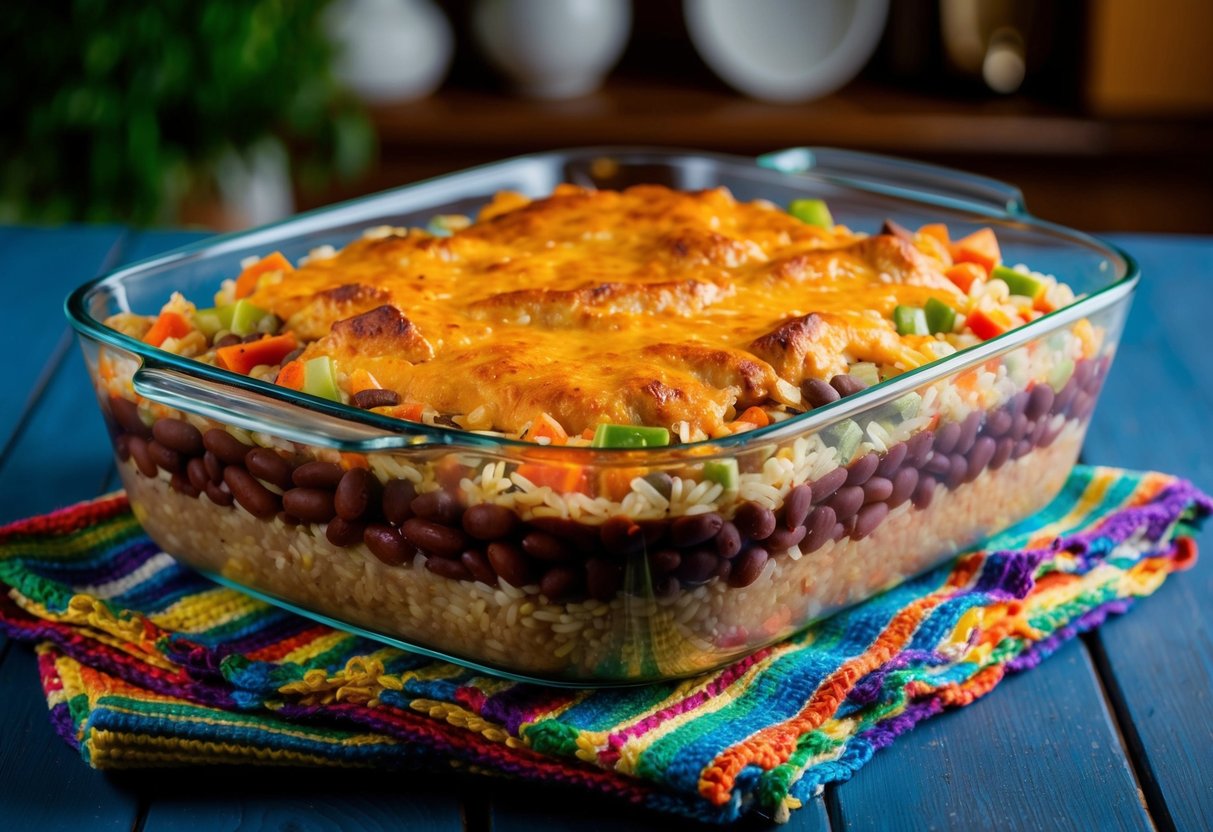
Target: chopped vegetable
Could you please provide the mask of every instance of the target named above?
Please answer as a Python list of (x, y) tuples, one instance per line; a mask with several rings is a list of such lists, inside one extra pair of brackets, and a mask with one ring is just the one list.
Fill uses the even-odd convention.
[(1074, 362), (1068, 358), (1063, 358), (1054, 365), (1050, 370), (1048, 374), (1048, 382), (1055, 392), (1059, 393), (1069, 380), (1073, 374), (1075, 367)]
[(929, 298), (924, 307), (925, 320), (930, 333), (934, 334), (941, 333), (949, 333), (953, 331), (957, 316), (956, 311), (951, 307), (935, 298)]
[(340, 402), (341, 398), (340, 392), (336, 382), (335, 368), (332, 359), (328, 356), (320, 356), (307, 361), (304, 366), (304, 375), (303, 392), (318, 397)]
[(869, 362), (859, 362), (850, 366), (848, 374), (859, 381), (866, 387), (874, 386), (880, 382), (879, 370), (876, 364)]
[(1001, 265), (994, 268), (991, 274), (991, 279), (999, 279), (1005, 282), (1010, 290), (1010, 294), (1027, 297), (1035, 301), (1042, 296), (1047, 289), (1047, 283), (1031, 275)]
[(823, 433), (827, 441), (837, 449), (840, 458), (844, 463), (850, 460), (862, 439), (864, 430), (853, 420), (846, 420), (824, 429)]
[(349, 374), (348, 382), (349, 392), (353, 395), (368, 390), (377, 390), (382, 389), (382, 385), (378, 381), (370, 372), (362, 368), (358, 368)]
[(181, 314), (168, 310), (161, 312), (156, 321), (144, 336), (144, 341), (153, 346), (160, 347), (168, 338), (181, 338), (193, 330), (190, 324)]
[(966, 323), (973, 333), (983, 340), (988, 340), (1011, 329), (1014, 325), (1007, 313), (1000, 309), (982, 310), (978, 309), (969, 314)]
[(900, 397), (892, 402), (893, 407), (900, 416), (902, 420), (907, 420), (917, 416), (921, 406), (922, 398), (918, 393), (912, 392)]
[(292, 331), (276, 336), (264, 336), (260, 340), (248, 343), (239, 343), (216, 350), (216, 363), (219, 367), (246, 375), (255, 367), (259, 365), (273, 366), (279, 363), (299, 345)]
[(195, 314), (195, 323), (199, 330), (209, 339), (213, 339), (220, 330), (230, 330), (234, 303), (225, 306), (197, 310)]
[(233, 333), (242, 337), (249, 335), (257, 331), (262, 320), (270, 314), (246, 300), (241, 300), (231, 305), (228, 329)]
[(917, 233), (934, 238), (946, 248), (950, 248), (951, 245), (949, 232), (946, 224), (928, 224), (921, 227)]
[(893, 319), (897, 332), (902, 335), (926, 335), (930, 333), (926, 316), (923, 309), (916, 307), (901, 305), (896, 305), (893, 311)]
[(792, 216), (807, 224), (827, 229), (831, 228), (835, 224), (825, 200), (807, 198), (793, 200), (788, 207), (788, 213)]
[(518, 466), (517, 473), (539, 487), (548, 486), (558, 493), (585, 492), (587, 488), (587, 477), (584, 467), (570, 463), (525, 463)]
[(298, 391), (303, 390), (304, 378), (304, 362), (298, 358), (285, 365), (280, 369), (275, 381), (277, 385)]
[(766, 412), (761, 408), (756, 406), (750, 406), (738, 417), (737, 421), (743, 422), (747, 422), (758, 427), (764, 427), (770, 424), (770, 419)]
[(243, 270), (237, 279), (235, 289), (235, 297), (238, 299), (246, 297), (256, 289), (258, 281), (263, 275), (275, 272), (293, 272), (294, 268), (287, 258), (279, 252), (275, 251), (254, 263)]
[(545, 412), (539, 415), (533, 422), (527, 434), (527, 438), (533, 441), (546, 437), (551, 445), (561, 445), (567, 443), (568, 435), (564, 428), (550, 415)]
[(963, 292), (970, 293), (973, 285), (978, 279), (984, 280), (987, 276), (985, 269), (974, 263), (961, 263), (948, 268), (945, 272), (945, 276)]
[(953, 243), (951, 247), (952, 258), (955, 263), (974, 263), (981, 266), (988, 274), (1002, 260), (998, 242), (993, 230), (989, 228), (983, 228)]
[(591, 445), (596, 448), (635, 448), (665, 446), (669, 444), (670, 433), (666, 428), (625, 425), (599, 424), (595, 430)]
[(1017, 385), (1022, 386), (1027, 382), (1029, 366), (1029, 360), (1027, 355), (1021, 350), (1017, 350), (1003, 356), (1003, 364), (1006, 368), (1008, 377)]
[(703, 476), (705, 480), (718, 483), (727, 491), (738, 489), (739, 479), (739, 468), (736, 459), (708, 460), (703, 465)]
[(382, 414), (395, 418), (415, 422), (422, 422), (425, 405), (420, 403), (408, 403), (388, 407), (382, 410)]

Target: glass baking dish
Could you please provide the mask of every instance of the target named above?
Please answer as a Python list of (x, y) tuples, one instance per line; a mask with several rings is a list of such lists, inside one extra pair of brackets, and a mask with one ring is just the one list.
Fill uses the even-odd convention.
[[(1139, 277), (1133, 260), (1110, 245), (1029, 216), (1016, 188), (933, 166), (844, 151), (796, 148), (753, 159), (692, 152), (621, 148), (591, 148), (519, 157), (312, 212), (271, 226), (207, 240), (124, 268), (82, 286), (67, 300), (67, 313), (79, 336), (133, 510), (152, 538), (169, 553), (217, 580), (323, 621), (403, 647), (497, 674), (566, 685), (639, 683), (700, 673), (746, 655), (923, 571), (1041, 508), (1056, 494), (1077, 456)], [(1078, 293), (1076, 302), (1017, 329), (794, 418), (724, 439), (637, 450), (552, 447), (390, 419), (181, 358), (107, 328), (102, 322), (117, 311), (155, 312), (173, 291), (204, 298), (247, 257), (279, 250), (294, 260), (323, 245), (343, 246), (370, 226), (423, 226), (434, 214), (473, 213), (500, 189), (543, 196), (561, 182), (612, 188), (653, 182), (683, 189), (726, 186), (741, 200), (823, 197), (839, 223), (874, 232), (887, 217), (909, 227), (944, 221), (957, 234), (994, 226), (1007, 262), (1054, 274)], [(282, 492), (299, 487), (323, 503), (348, 477), (366, 498), (363, 515), (308, 523), (282, 511)], [(404, 524), (428, 542), (422, 549), (403, 542)]]

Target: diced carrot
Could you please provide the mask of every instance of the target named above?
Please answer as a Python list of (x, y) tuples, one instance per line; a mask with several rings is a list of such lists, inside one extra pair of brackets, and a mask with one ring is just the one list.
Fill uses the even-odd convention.
[(362, 368), (358, 368), (351, 372), (348, 379), (349, 389), (351, 395), (370, 389), (381, 389), (382, 385), (378, 381), (370, 372)]
[(950, 248), (951, 244), (948, 229), (944, 223), (926, 224), (920, 228), (917, 233), (932, 237), (942, 244), (946, 248)]
[(593, 440), (596, 430), (595, 428), (587, 428), (582, 431), (581, 437), (589, 440)]
[(983, 279), (987, 278), (987, 272), (980, 265), (973, 263), (961, 263), (948, 268), (945, 273), (946, 277), (965, 293), (969, 293), (973, 284), (977, 279)]
[(602, 492), (611, 500), (620, 501), (631, 491), (631, 483), (633, 479), (644, 474), (647, 468), (608, 468), (603, 471), (601, 477)]
[(526, 437), (532, 441), (546, 437), (551, 445), (564, 445), (568, 439), (568, 434), (560, 424), (551, 416), (543, 411), (533, 422)]
[(1000, 309), (992, 309), (990, 310), (975, 310), (967, 317), (966, 324), (973, 333), (983, 340), (988, 340), (1011, 329), (1013, 324), (1008, 315)]
[(280, 335), (266, 336), (255, 342), (236, 344), (216, 350), (216, 363), (219, 367), (246, 375), (257, 365), (276, 365), (299, 345), (293, 333), (289, 331)]
[(369, 461), (366, 455), (357, 453), (341, 452), (340, 457), (342, 461), (342, 465), (347, 469), (359, 468), (370, 469)]
[(248, 296), (256, 289), (257, 283), (261, 276), (275, 271), (292, 272), (294, 268), (287, 258), (279, 252), (275, 251), (252, 264), (243, 270), (237, 279), (235, 289), (235, 297), (239, 299)]
[(975, 263), (983, 267), (987, 274), (1002, 260), (999, 245), (994, 232), (991, 228), (982, 228), (956, 242), (950, 247), (954, 263)]
[(770, 419), (766, 412), (756, 405), (748, 408), (738, 417), (737, 421), (747, 422), (758, 427), (764, 427), (770, 424)]
[(1099, 346), (1099, 338), (1094, 328), (1088, 320), (1084, 318), (1076, 322), (1072, 330), (1081, 343), (1082, 347), (1083, 356), (1087, 358), (1091, 358), (1097, 353)]
[(518, 473), (539, 487), (549, 486), (557, 493), (566, 493), (577, 491), (585, 493), (587, 489), (586, 474), (583, 466), (570, 463), (554, 463), (524, 463), (518, 467)]
[(300, 392), (303, 388), (305, 374), (304, 369), (304, 361), (297, 359), (288, 363), (281, 368), (275, 381), (276, 384)]
[(407, 403), (390, 407), (382, 412), (386, 415), (399, 419), (416, 422), (421, 422), (425, 405), (420, 403)]
[(160, 314), (155, 322), (143, 338), (145, 342), (157, 347), (161, 346), (168, 338), (181, 338), (190, 332), (192, 328), (188, 321), (181, 314), (164, 309)]

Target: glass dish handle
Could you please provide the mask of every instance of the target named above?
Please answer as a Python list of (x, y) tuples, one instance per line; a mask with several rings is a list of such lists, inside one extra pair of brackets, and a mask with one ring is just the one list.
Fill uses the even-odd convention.
[(1027, 216), (1027, 210), (1022, 192), (1014, 186), (992, 178), (959, 172), (927, 163), (911, 162), (876, 154), (830, 148), (793, 147), (761, 155), (757, 159), (758, 166), (789, 174), (813, 174), (843, 184), (856, 184), (895, 195), (941, 202), (951, 207), (979, 207), (984, 210), (993, 209), (1010, 216)]
[[(237, 391), (224, 382), (185, 373), (146, 361), (135, 373), (132, 380), (135, 392), (145, 398), (174, 409), (198, 415), (255, 432), (264, 432), (309, 445), (334, 448), (347, 452), (367, 452), (403, 448), (416, 448), (430, 441), (428, 437), (409, 431), (396, 433), (353, 422), (340, 416), (285, 403), (266, 395), (246, 390)], [(237, 397), (240, 406), (232, 406)]]

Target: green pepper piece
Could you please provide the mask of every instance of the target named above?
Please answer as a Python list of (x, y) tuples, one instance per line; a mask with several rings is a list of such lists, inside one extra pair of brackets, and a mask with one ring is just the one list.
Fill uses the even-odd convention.
[(829, 442), (837, 449), (840, 459), (844, 462), (849, 462), (863, 437), (863, 429), (853, 420), (847, 420), (826, 428), (823, 432)]
[(1044, 282), (1033, 276), (999, 264), (991, 271), (991, 279), (1000, 279), (1008, 286), (1011, 295), (1024, 296), (1036, 300), (1047, 288)]
[(953, 331), (957, 315), (956, 311), (951, 307), (935, 298), (929, 298), (924, 307), (924, 312), (927, 326), (931, 334), (944, 333), (949, 333)]
[(1073, 361), (1068, 358), (1061, 358), (1051, 369), (1048, 374), (1048, 382), (1055, 392), (1059, 393), (1069, 380), (1073, 374), (1075, 366)]
[(739, 470), (737, 461), (733, 459), (707, 460), (703, 466), (703, 476), (705, 480), (721, 484), (725, 491), (730, 491), (738, 488), (739, 480)]
[(834, 223), (831, 213), (825, 201), (820, 199), (804, 198), (794, 200), (789, 204), (788, 213), (792, 216), (807, 224), (827, 229), (832, 228)]
[(226, 328), (218, 311), (213, 308), (197, 310), (195, 314), (195, 324), (198, 328), (208, 339), (212, 339), (218, 331)]
[(848, 374), (861, 382), (866, 387), (870, 387), (874, 386), (880, 382), (879, 369), (875, 363), (869, 362), (859, 362), (850, 366), (848, 370)]
[(335, 368), (332, 359), (328, 356), (320, 356), (309, 360), (304, 365), (304, 373), (303, 392), (315, 396), (333, 401), (340, 402), (341, 398), (340, 392), (336, 382)]
[(923, 308), (899, 305), (893, 309), (893, 319), (897, 332), (902, 335), (924, 335), (931, 334)]
[(666, 428), (625, 425), (598, 424), (591, 445), (596, 448), (636, 448), (665, 446), (669, 444), (669, 432)]
[[(259, 324), (269, 313), (246, 300), (242, 299), (230, 305), (230, 323), (226, 328), (236, 335), (243, 337), (258, 331)], [(225, 307), (220, 307), (217, 311), (222, 315)]]

